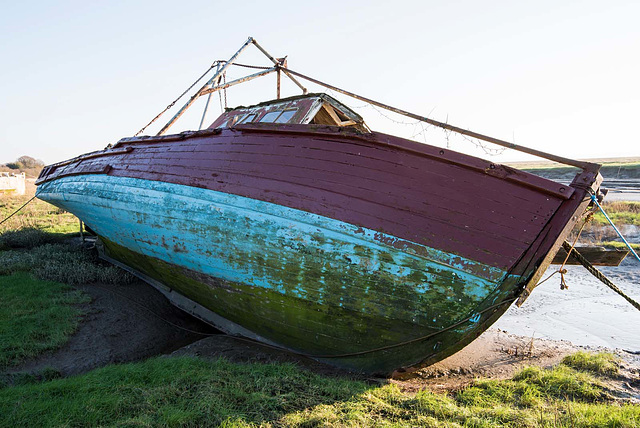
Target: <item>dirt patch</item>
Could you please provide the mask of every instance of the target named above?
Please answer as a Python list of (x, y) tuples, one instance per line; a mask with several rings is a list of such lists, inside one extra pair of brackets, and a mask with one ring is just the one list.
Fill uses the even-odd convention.
[(156, 355), (170, 352), (212, 333), (217, 333), (215, 329), (203, 323), (171, 305), (164, 296), (145, 283), (137, 282), (125, 286), (97, 284), (76, 287), (90, 296), (92, 300), (81, 308), (85, 311), (79, 328), (66, 345), (55, 351), (43, 355), (9, 370), (9, 374), (23, 372), (36, 374), (46, 369), (52, 369), (64, 376), (77, 374), (110, 364), (141, 360)]
[(535, 366), (549, 368), (560, 363), (565, 356), (579, 351), (595, 351), (596, 349), (577, 346), (565, 341), (544, 340), (513, 335), (499, 329), (491, 328), (462, 350), (442, 361), (395, 380), (402, 388), (410, 390), (419, 390), (427, 387), (433, 391), (456, 390), (468, 385), (476, 378), (505, 379), (512, 377), (516, 372), (527, 366)]

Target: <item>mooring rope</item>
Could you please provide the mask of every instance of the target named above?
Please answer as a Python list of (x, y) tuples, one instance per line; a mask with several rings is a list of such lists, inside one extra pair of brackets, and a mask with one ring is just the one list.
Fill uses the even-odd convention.
[(20, 211), (36, 198), (35, 194), (31, 199), (30, 199), (24, 204), (19, 208), (7, 217), (4, 220), (0, 221), (0, 225), (1, 225), (12, 217)]
[(575, 259), (579, 261), (588, 271), (615, 292), (624, 298), (633, 306), (640, 311), (640, 303), (637, 302), (629, 296), (627, 295), (613, 283), (582, 255), (566, 241), (563, 242), (563, 247), (568, 253), (572, 252)]
[(632, 247), (630, 243), (626, 240), (622, 234), (615, 225), (610, 218), (606, 213), (598, 201), (596, 196), (593, 194), (591, 194), (591, 198), (594, 203), (600, 210), (605, 217), (614, 229), (618, 235), (623, 241), (638, 261), (640, 262), (640, 257)]
[(593, 215), (593, 210), (585, 216), (582, 226), (580, 228), (578, 233), (570, 247), (570, 249), (566, 251), (567, 254), (560, 268), (555, 271), (537, 284), (536, 287), (540, 286), (542, 284), (547, 281), (556, 274), (560, 272), (561, 278), (561, 282), (560, 286), (561, 290), (567, 289), (569, 288), (567, 284), (564, 276), (567, 272), (565, 266), (570, 256), (571, 252), (574, 248), (583, 230), (586, 225), (591, 219)]

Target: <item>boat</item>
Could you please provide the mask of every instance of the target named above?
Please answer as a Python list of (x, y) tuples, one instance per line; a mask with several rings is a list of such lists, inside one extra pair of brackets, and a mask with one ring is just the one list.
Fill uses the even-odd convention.
[[(286, 67), (286, 60), (273, 58), (251, 37), (232, 58), (216, 63), (215, 74), (156, 135), (127, 137), (103, 149), (45, 167), (37, 181), (37, 197), (76, 215), (99, 237), (104, 258), (128, 270), (163, 292), (175, 305), (226, 332), (350, 370), (387, 375), (434, 363), (462, 349), (496, 321), (514, 302), (522, 303), (534, 288), (568, 234), (580, 220), (601, 183), (599, 165), (540, 152), (410, 113), (329, 85)], [(370, 130), (361, 117), (344, 103), (326, 93), (308, 93), (301, 80), (319, 83), (334, 91), (469, 136), (580, 168), (569, 186), (503, 165), (442, 148)], [(277, 99), (227, 110), (207, 128), (175, 134), (165, 132), (197, 98), (270, 73), (278, 73)], [(249, 45), (256, 45), (274, 65), (236, 81), (222, 82), (221, 75)], [(280, 75), (292, 79), (302, 90), (302, 95), (280, 98)]]

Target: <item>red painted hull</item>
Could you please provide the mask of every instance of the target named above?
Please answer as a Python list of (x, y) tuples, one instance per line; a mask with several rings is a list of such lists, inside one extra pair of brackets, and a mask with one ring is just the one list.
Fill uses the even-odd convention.
[[(195, 186), (252, 198), (306, 211), (389, 234), (506, 270), (511, 270), (532, 246), (559, 209), (572, 199), (583, 199), (584, 191), (543, 179), (527, 173), (454, 152), (382, 134), (362, 134), (343, 129), (294, 125), (277, 127), (249, 125), (230, 130), (197, 132), (188, 136), (147, 137), (123, 139), (113, 149), (117, 154), (98, 156), (43, 171), (41, 182), (65, 175), (92, 172)], [(558, 225), (566, 224), (569, 218), (557, 218)]]

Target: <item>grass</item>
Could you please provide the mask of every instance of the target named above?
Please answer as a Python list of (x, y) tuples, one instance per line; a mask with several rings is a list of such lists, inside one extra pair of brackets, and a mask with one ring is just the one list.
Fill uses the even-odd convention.
[[(640, 226), (640, 202), (614, 201), (614, 202), (603, 203), (603, 209), (615, 224), (618, 226), (623, 224)], [(592, 221), (596, 224), (605, 225), (609, 225), (609, 224), (602, 212), (598, 211), (593, 217)]]
[[(0, 389), (0, 424), (8, 426), (101, 426), (139, 426), (314, 427), (318, 426), (359, 427), (389, 426), (394, 427), (430, 426), (435, 427), (544, 427), (635, 427), (640, 419), (640, 406), (614, 402), (607, 392), (600, 377), (564, 363), (554, 369), (526, 368), (509, 380), (499, 381), (481, 380), (457, 393), (446, 395), (424, 391), (414, 394), (401, 391), (397, 385), (376, 386), (354, 379), (326, 377), (302, 370), (290, 364), (234, 364), (223, 359), (211, 361), (192, 357), (167, 358), (161, 357), (137, 363), (109, 366), (80, 376)], [(609, 360), (610, 356), (586, 355), (577, 358), (591, 367), (591, 358)]]
[(572, 368), (593, 373), (597, 375), (608, 376), (613, 376), (619, 373), (619, 363), (613, 354), (604, 352), (594, 354), (583, 352), (578, 352), (564, 358), (562, 362), (565, 365)]
[[(628, 249), (627, 245), (623, 242), (619, 241), (609, 241), (606, 240), (598, 242), (599, 245), (610, 248), (621, 250), (626, 250)], [(640, 244), (636, 243), (630, 243), (631, 247), (637, 252), (640, 251)]]
[(82, 293), (63, 284), (35, 279), (25, 272), (19, 272), (6, 276), (0, 276), (0, 369), (4, 369), (43, 352), (54, 349), (65, 343), (71, 333), (76, 330), (81, 312), (75, 305), (87, 301), (87, 297)]
[[(20, 272), (28, 272), (38, 279), (75, 285), (100, 282), (110, 284), (128, 284), (135, 280), (132, 275), (117, 267), (100, 261), (95, 250), (88, 250), (82, 247), (68, 243), (48, 243), (30, 248), (26, 251), (22, 249), (16, 249), (0, 251), (0, 275), (8, 275)], [(29, 229), (25, 231), (30, 235)]]
[[(81, 314), (76, 305), (87, 301), (88, 297), (66, 284), (83, 284), (96, 282), (125, 284), (135, 280), (131, 275), (114, 266), (99, 262), (96, 252), (64, 241), (64, 235), (48, 233), (38, 229), (27, 228), (16, 231), (8, 231), (0, 235), (0, 371), (16, 365), (28, 358), (59, 347), (67, 341), (69, 336), (76, 330)], [(44, 379), (51, 378), (50, 374), (44, 373)]]
[[(27, 228), (37, 229), (51, 233), (62, 234), (77, 233), (79, 230), (79, 221), (74, 215), (38, 199), (32, 201), (17, 214), (0, 226), (0, 233), (2, 232)], [(0, 221), (2, 221), (29, 200), (31, 196), (12, 197), (7, 195), (0, 197)]]

